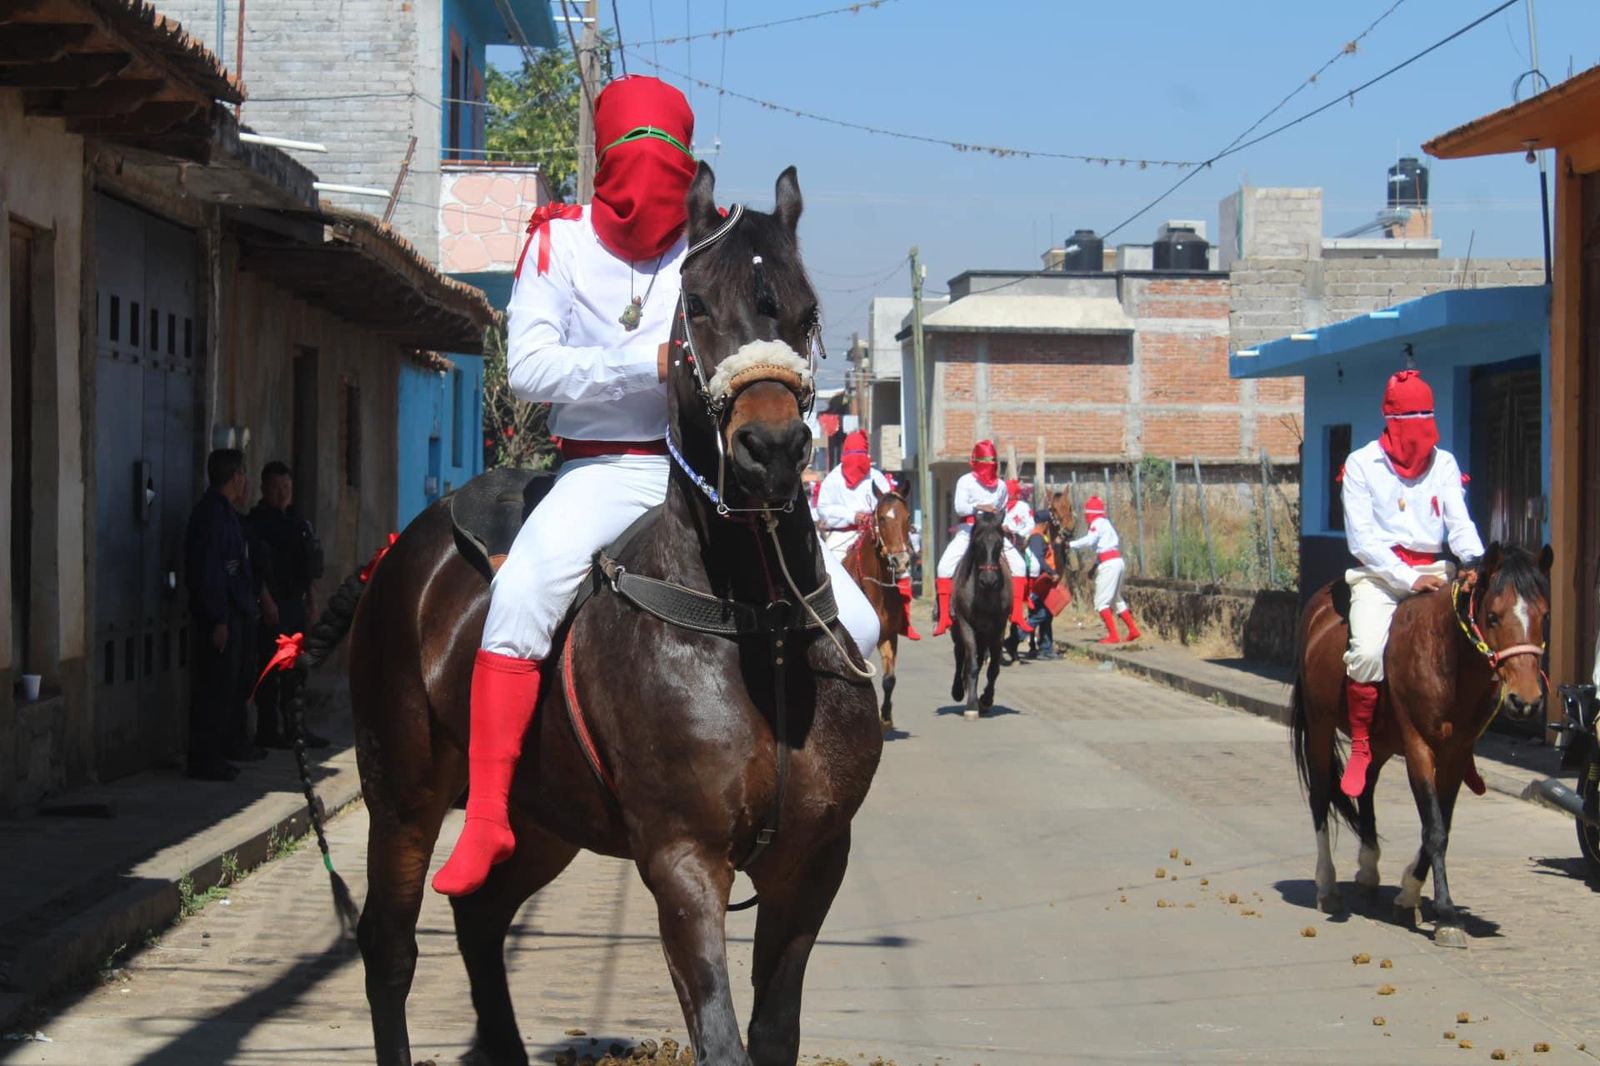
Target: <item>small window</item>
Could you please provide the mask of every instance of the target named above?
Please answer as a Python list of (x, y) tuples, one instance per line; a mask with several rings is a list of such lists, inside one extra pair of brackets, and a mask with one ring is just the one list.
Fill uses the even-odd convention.
[(1344, 515), (1342, 499), (1342, 481), (1345, 464), (1351, 450), (1352, 436), (1352, 424), (1335, 424), (1327, 428), (1327, 480), (1328, 489), (1327, 528), (1334, 531), (1344, 531)]
[(151, 307), (149, 313), (149, 344), (151, 352), (159, 354), (160, 349), (160, 313), (157, 308)]
[(132, 302), (130, 306), (129, 323), (129, 344), (136, 348), (140, 345), (140, 324), (141, 310), (139, 302)]
[(175, 314), (169, 312), (167, 316), (167, 355), (176, 355), (176, 346), (175, 342), (176, 328), (176, 318)]
[(116, 295), (111, 295), (109, 301), (109, 311), (108, 320), (109, 324), (108, 339), (112, 342), (119, 342), (121, 333), (121, 307), (120, 298)]
[(358, 488), (360, 483), (361, 454), (360, 415), (360, 390), (358, 385), (352, 381), (347, 380), (342, 383), (343, 401), (341, 412), (341, 433), (343, 444), (344, 480), (347, 487)]

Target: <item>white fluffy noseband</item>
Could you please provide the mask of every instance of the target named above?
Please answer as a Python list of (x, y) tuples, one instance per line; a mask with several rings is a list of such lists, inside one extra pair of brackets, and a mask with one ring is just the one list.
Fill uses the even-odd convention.
[(718, 365), (708, 387), (711, 401), (720, 403), (733, 397), (745, 386), (764, 380), (773, 380), (788, 385), (798, 393), (809, 393), (813, 386), (810, 364), (785, 343), (778, 341), (750, 341)]

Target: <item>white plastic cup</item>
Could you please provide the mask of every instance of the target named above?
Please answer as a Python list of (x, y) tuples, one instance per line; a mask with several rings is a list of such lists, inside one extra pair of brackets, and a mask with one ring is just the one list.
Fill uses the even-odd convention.
[(21, 674), (23, 701), (28, 702), (35, 702), (39, 700), (41, 687), (41, 675), (35, 674)]

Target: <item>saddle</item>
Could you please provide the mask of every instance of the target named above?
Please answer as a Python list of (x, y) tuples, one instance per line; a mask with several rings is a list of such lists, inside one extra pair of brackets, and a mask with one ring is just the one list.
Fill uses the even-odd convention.
[(498, 468), (478, 475), (447, 497), (457, 549), (488, 581), (493, 578), (528, 516), (549, 491), (555, 480), (553, 473), (517, 468)]

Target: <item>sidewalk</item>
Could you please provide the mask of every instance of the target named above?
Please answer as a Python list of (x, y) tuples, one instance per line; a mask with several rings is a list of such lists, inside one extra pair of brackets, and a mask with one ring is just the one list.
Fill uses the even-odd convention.
[[(226, 855), (245, 871), (268, 858), (269, 842), (296, 838), (310, 828), (293, 752), (273, 751), (262, 761), (244, 764), (236, 782), (224, 783), (193, 781), (177, 771), (151, 771), (42, 801), (38, 812), (0, 820), (0, 1029), (9, 1033), (35, 1002), (93, 977), (122, 946), (136, 946), (180, 915), (180, 879), (190, 878), (195, 896), (218, 883)], [(311, 774), (319, 798), (330, 815), (354, 801), (360, 791), (345, 700), (333, 700), (328, 718), (310, 723), (334, 743), (311, 754)], [(306, 888), (326, 893), (324, 883)]]
[[(1291, 686), (1293, 673), (1291, 668), (1237, 659), (1204, 659), (1175, 645), (1142, 641), (1126, 646), (1100, 646), (1088, 637), (1080, 639), (1074, 636), (1058, 643), (1076, 653), (1101, 662), (1114, 664), (1117, 669), (1205, 699), (1216, 701), (1288, 725), (1291, 718)], [(1528, 785), (1549, 777), (1560, 777), (1575, 786), (1576, 772), (1559, 770), (1556, 748), (1532, 740), (1490, 731), (1480, 739), (1475, 749), (1479, 771), (1490, 789), (1520, 799)]]

